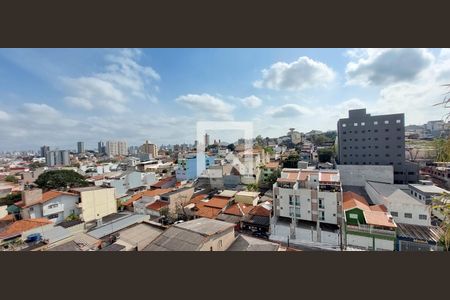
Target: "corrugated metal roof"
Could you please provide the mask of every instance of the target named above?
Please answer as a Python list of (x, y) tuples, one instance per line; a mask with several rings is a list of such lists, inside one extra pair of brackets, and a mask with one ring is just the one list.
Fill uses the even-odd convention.
[(87, 232), (87, 234), (95, 238), (99, 239), (118, 231), (135, 224), (143, 222), (145, 220), (149, 220), (149, 216), (145, 215), (131, 214), (121, 218), (102, 225), (98, 227), (91, 231)]

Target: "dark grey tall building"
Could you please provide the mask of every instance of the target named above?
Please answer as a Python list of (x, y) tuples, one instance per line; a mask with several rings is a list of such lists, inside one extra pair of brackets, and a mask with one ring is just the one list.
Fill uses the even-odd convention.
[(84, 142), (77, 142), (77, 149), (78, 153), (84, 153), (85, 151)]
[(102, 154), (106, 153), (105, 143), (101, 141), (99, 142), (98, 143), (98, 151), (101, 155)]
[(366, 109), (349, 110), (349, 117), (338, 121), (338, 163), (345, 165), (393, 165), (394, 169), (394, 183), (403, 184), (417, 182), (418, 178), (418, 165), (405, 161), (405, 143), (404, 114), (396, 114), (372, 116), (366, 113)]
[(48, 152), (50, 151), (50, 147), (49, 146), (45, 146), (45, 145), (41, 147), (40, 150), (40, 156), (42, 157), (46, 157)]

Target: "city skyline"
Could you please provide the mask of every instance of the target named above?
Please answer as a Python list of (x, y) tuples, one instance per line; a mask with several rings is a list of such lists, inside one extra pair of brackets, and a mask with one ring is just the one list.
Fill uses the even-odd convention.
[(336, 130), (336, 122), (350, 109), (365, 108), (374, 115), (388, 113), (405, 113), (405, 125), (422, 124), (428, 121), (442, 118), (442, 108), (432, 105), (442, 100), (445, 90), (439, 85), (450, 82), (450, 49), (167, 49), (0, 49), (0, 151), (19, 149), (38, 149), (43, 145), (63, 149), (76, 149), (76, 141), (83, 141), (88, 150), (102, 140), (127, 140), (129, 145), (139, 145), (148, 139), (157, 145), (191, 143), (195, 141), (195, 122), (200, 121), (252, 121), (255, 134), (272, 137), (285, 135), (290, 126), (303, 133), (316, 128), (323, 131)]

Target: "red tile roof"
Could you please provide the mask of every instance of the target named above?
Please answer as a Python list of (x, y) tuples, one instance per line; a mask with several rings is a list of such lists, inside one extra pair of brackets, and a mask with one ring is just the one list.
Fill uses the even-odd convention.
[(207, 202), (203, 202), (205, 206), (217, 208), (222, 209), (228, 204), (229, 200), (230, 199), (216, 196), (212, 198)]
[(198, 210), (195, 214), (199, 217), (203, 217), (211, 219), (214, 219), (220, 214), (221, 210), (220, 208), (216, 208), (210, 207), (205, 206), (199, 203), (197, 206)]
[(171, 189), (158, 189), (154, 190), (148, 190), (141, 192), (138, 193), (134, 195), (128, 200), (121, 205), (127, 206), (130, 206), (136, 201), (140, 200), (143, 196), (152, 197), (167, 193), (173, 190)]
[(369, 206), (371, 207), (369, 208), (373, 211), (387, 212), (387, 208), (382, 204), (378, 205)]
[(6, 229), (0, 232), (0, 238), (6, 238), (21, 234), (24, 232), (34, 228), (44, 226), (48, 224), (52, 224), (52, 222), (46, 218), (38, 218), (36, 219), (30, 219), (20, 220), (13, 223), (6, 227)]
[(253, 207), (249, 212), (250, 215), (260, 216), (264, 216), (266, 217), (271, 215), (271, 211), (267, 209), (260, 205)]
[(343, 193), (343, 207), (344, 211), (349, 209), (358, 208), (362, 210), (370, 210), (368, 202), (366, 201), (364, 197), (353, 192), (349, 191)]
[(224, 212), (226, 214), (238, 216), (244, 216), (248, 214), (254, 207), (251, 205), (247, 205), (240, 203), (236, 203), (231, 206), (227, 208)]
[(150, 186), (155, 187), (159, 187), (159, 188), (163, 186), (165, 184), (175, 179), (174, 178), (172, 175), (171, 177), (167, 177), (162, 179), (155, 183)]
[(209, 195), (205, 194), (200, 194), (192, 198), (189, 202), (190, 203), (196, 204), (200, 202), (200, 201), (204, 199)]
[(76, 196), (76, 194), (68, 192), (64, 192), (60, 191), (50, 190), (50, 191), (43, 193), (42, 196), (41, 200), (31, 205), (26, 206), (22, 206), (25, 208), (39, 203), (42, 204), (58, 197), (64, 195), (69, 195)]
[(146, 206), (147, 208), (148, 209), (156, 211), (160, 211), (161, 208), (168, 206), (168, 203), (164, 201), (158, 200), (156, 200), (156, 201)]

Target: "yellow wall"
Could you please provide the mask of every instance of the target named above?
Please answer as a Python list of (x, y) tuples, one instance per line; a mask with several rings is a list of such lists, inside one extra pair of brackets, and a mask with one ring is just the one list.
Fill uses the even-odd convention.
[(257, 201), (257, 198), (255, 204), (255, 197), (253, 196), (240, 195), (236, 195), (235, 197), (235, 201), (241, 203), (249, 205), (256, 205)]
[(92, 221), (103, 217), (110, 214), (117, 212), (117, 206), (114, 194), (114, 188), (105, 188), (101, 189), (89, 191), (85, 191), (81, 192), (82, 214), (83, 220), (86, 222)]

